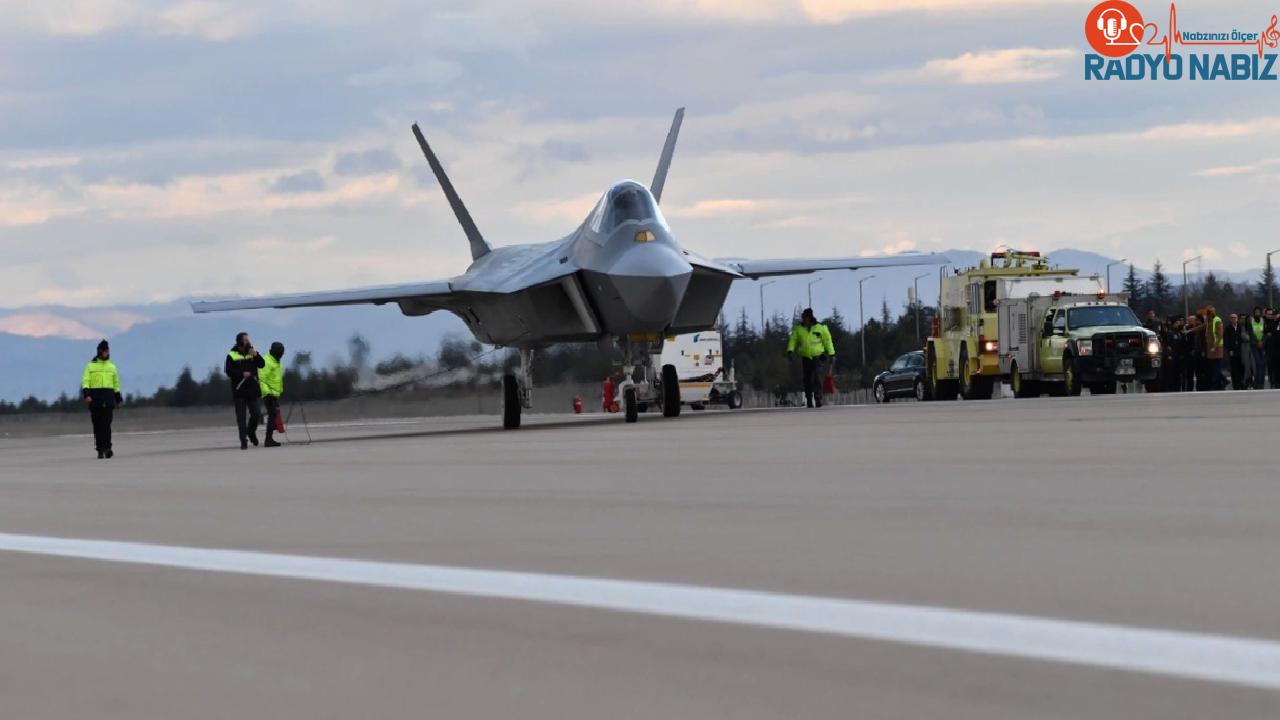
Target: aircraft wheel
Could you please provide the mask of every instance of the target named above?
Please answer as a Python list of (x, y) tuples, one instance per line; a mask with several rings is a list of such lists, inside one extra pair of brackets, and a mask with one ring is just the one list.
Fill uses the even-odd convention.
[(727, 396), (727, 407), (734, 410), (739, 409), (743, 406), (743, 398), (741, 392), (733, 389)]
[(679, 417), (681, 410), (680, 390), (677, 370), (674, 365), (669, 364), (662, 367), (662, 408), (664, 417)]
[(637, 423), (639, 411), (635, 387), (629, 387), (624, 392), (625, 420), (628, 423)]
[(513, 374), (505, 374), (502, 379), (503, 391), (503, 428), (508, 429), (518, 429), (521, 424), (521, 405), (518, 381)]

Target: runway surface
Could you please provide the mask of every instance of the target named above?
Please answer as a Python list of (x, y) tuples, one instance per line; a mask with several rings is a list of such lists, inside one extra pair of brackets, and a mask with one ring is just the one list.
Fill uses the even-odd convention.
[(520, 432), (494, 431), (495, 417), (313, 426), (314, 444), (240, 452), (232, 430), (119, 435), (115, 460), (95, 460), (88, 436), (0, 441), (0, 695), (14, 718), (438, 717), (613, 718), (1280, 718), (1280, 444), (1280, 392), (1078, 398), (697, 414), (624, 426), (619, 417), (531, 418)]

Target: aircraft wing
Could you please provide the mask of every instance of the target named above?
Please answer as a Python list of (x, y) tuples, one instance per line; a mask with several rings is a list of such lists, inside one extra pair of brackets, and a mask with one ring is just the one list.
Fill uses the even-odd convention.
[(727, 260), (719, 262), (739, 272), (742, 276), (753, 279), (770, 276), (804, 274), (828, 270), (855, 270), (867, 268), (905, 266), (932, 265), (936, 266), (946, 264), (951, 261), (943, 254), (929, 253), (931, 254), (910, 254), (875, 257), (819, 258), (772, 259), (764, 260)]
[[(451, 299), (455, 297), (450, 282), (446, 281), (382, 286), (343, 290), (206, 301), (192, 301), (191, 306), (195, 313), (202, 313), (269, 308), (317, 307), (362, 304), (380, 305), (393, 302), (400, 304), (407, 314), (421, 315), (446, 307)], [(418, 311), (409, 313), (410, 307)]]

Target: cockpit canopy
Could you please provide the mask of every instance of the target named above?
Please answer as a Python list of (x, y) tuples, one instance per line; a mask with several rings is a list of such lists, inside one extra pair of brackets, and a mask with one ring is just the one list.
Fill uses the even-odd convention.
[(632, 181), (623, 181), (616, 184), (604, 194), (591, 214), (588, 225), (593, 232), (602, 239), (609, 237), (617, 227), (629, 221), (648, 222), (655, 222), (665, 226), (665, 221), (650, 191), (639, 183)]

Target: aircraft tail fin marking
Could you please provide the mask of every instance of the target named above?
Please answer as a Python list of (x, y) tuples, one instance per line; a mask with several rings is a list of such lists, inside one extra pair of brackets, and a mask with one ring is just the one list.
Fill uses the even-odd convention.
[(453, 186), (438, 158), (429, 146), (417, 123), (411, 127), (425, 157), (437, 179), (458, 221), (462, 227), (469, 241), (473, 261), (491, 252), (490, 246), (483, 237), (465, 206)]
[(685, 110), (682, 106), (676, 110), (671, 127), (667, 136), (657, 169), (650, 189), (655, 201), (660, 203), (663, 190), (667, 177)]

